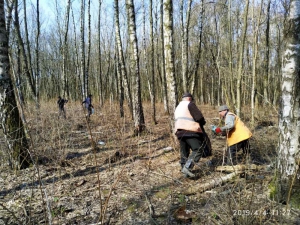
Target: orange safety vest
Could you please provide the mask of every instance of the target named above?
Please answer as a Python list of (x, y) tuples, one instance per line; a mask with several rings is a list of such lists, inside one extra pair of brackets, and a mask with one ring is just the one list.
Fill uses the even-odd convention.
[(195, 122), (188, 109), (188, 104), (191, 102), (187, 101), (181, 101), (178, 106), (177, 106), (174, 114), (175, 120), (175, 134), (177, 130), (180, 129), (197, 132), (202, 133), (202, 130), (198, 122)]
[(228, 142), (228, 146), (231, 146), (245, 140), (250, 138), (251, 136), (252, 138), (252, 134), (251, 132), (240, 119), (238, 116), (233, 113), (229, 112), (228, 113), (227, 115), (231, 115), (235, 116), (235, 124), (234, 128), (229, 131), (227, 140)]

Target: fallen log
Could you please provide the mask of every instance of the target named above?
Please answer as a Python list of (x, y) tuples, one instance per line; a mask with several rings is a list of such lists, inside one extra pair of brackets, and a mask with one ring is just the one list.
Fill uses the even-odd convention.
[(228, 174), (217, 178), (213, 178), (209, 181), (203, 184), (195, 186), (191, 186), (182, 190), (182, 193), (186, 195), (191, 195), (197, 193), (201, 193), (208, 190), (212, 189), (225, 183), (231, 180), (235, 177), (243, 173), (247, 170), (257, 170), (264, 169), (267, 167), (253, 164), (248, 164), (250, 165), (245, 165), (225, 166), (217, 166), (215, 170), (220, 172), (232, 172)]
[(214, 170), (221, 172), (242, 172), (246, 170), (257, 170), (264, 169), (266, 166), (257, 165), (253, 164), (249, 164), (247, 165), (237, 165), (229, 166), (231, 165), (225, 166), (220, 166), (216, 167), (216, 169)]
[[(86, 133), (86, 134), (90, 132), (85, 131), (78, 131), (74, 130), (76, 131), (71, 131), (72, 133), (76, 133), (81, 134), (82, 133)], [(98, 131), (100, 132), (94, 131), (91, 132), (93, 134), (101, 134), (104, 132)]]
[(196, 186), (191, 186), (182, 190), (182, 193), (186, 195), (191, 195), (197, 193), (201, 193), (207, 190), (212, 189), (218, 186), (220, 186), (224, 183), (232, 179), (241, 173), (243, 172), (241, 171), (239, 172), (233, 172), (229, 174), (216, 178), (211, 178), (213, 179), (203, 184)]

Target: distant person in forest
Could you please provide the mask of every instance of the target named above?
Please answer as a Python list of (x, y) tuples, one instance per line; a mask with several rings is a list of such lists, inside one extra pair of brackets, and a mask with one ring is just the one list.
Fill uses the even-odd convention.
[[(189, 93), (184, 93), (181, 101), (176, 108), (174, 116), (175, 118), (175, 133), (180, 143), (180, 156), (181, 172), (187, 177), (195, 177), (195, 174), (191, 172), (192, 168), (193, 168), (195, 163), (199, 161), (201, 157), (207, 157), (211, 155), (211, 146), (209, 138), (205, 132), (204, 127), (206, 123), (205, 119), (202, 113), (193, 101), (193, 96)], [(190, 149), (192, 150), (190, 155)]]
[(224, 136), (227, 136), (227, 165), (234, 165), (238, 163), (237, 156), (236, 158), (236, 154), (241, 148), (243, 151), (243, 153), (248, 155), (250, 152), (250, 147), (249, 138), (253, 135), (250, 131), (241, 120), (238, 116), (233, 113), (229, 111), (229, 109), (227, 105), (223, 105), (219, 107), (219, 114), (221, 118), (225, 121), (225, 126), (221, 127), (214, 126), (212, 127), (212, 131), (216, 134), (220, 134)]
[(69, 101), (63, 98), (60, 97), (62, 96), (58, 96), (57, 105), (58, 103), (59, 111), (58, 115), (59, 119), (61, 115), (62, 116), (66, 119), (66, 114), (64, 106), (65, 106), (65, 104)]
[(87, 111), (87, 118), (90, 118), (90, 115), (92, 115), (94, 110), (94, 108), (92, 104), (92, 96), (90, 93), (87, 98), (86, 96), (86, 99), (81, 103), (86, 105), (85, 106), (85, 107)]

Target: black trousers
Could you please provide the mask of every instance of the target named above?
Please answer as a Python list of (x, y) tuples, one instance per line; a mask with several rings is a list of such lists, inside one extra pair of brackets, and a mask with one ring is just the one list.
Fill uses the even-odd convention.
[(66, 120), (66, 113), (64, 107), (59, 107), (59, 112), (58, 117), (63, 116)]
[[(194, 162), (199, 162), (200, 158), (204, 155), (204, 151), (206, 146), (205, 137), (203, 136), (199, 137), (183, 137), (179, 138), (180, 144), (180, 163), (182, 167), (189, 161), (191, 164), (186, 167), (191, 168), (194, 166)], [(190, 149), (192, 150), (190, 153)]]
[(227, 150), (227, 164), (231, 165), (232, 164), (234, 165), (238, 163), (238, 160), (236, 154), (238, 151), (242, 149), (244, 154), (250, 154), (250, 144), (249, 139), (247, 139), (238, 143), (228, 147)]

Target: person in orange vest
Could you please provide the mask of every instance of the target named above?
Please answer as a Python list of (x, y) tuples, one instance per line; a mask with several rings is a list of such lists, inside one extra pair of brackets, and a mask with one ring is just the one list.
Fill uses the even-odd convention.
[[(190, 171), (195, 166), (193, 165), (199, 161), (201, 157), (207, 157), (211, 155), (211, 148), (210, 141), (204, 130), (204, 126), (206, 123), (205, 119), (202, 113), (193, 101), (193, 96), (189, 93), (184, 93), (182, 97), (182, 101), (178, 105), (175, 110), (174, 116), (175, 118), (175, 133), (180, 143), (180, 157), (181, 171), (185, 177), (195, 177), (195, 174)], [(190, 149), (192, 150), (190, 155)]]
[(221, 127), (214, 126), (212, 127), (212, 131), (216, 134), (221, 134), (225, 136), (226, 134), (227, 138), (227, 164), (230, 165), (235, 165), (237, 162), (236, 153), (241, 149), (242, 149), (244, 154), (249, 154), (250, 152), (250, 145), (249, 140), (252, 136), (252, 133), (250, 131), (237, 115), (229, 111), (229, 109), (227, 105), (223, 105), (219, 107), (219, 114), (221, 118), (225, 120), (225, 126)]

